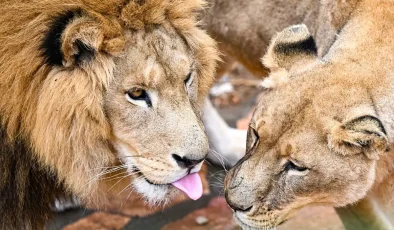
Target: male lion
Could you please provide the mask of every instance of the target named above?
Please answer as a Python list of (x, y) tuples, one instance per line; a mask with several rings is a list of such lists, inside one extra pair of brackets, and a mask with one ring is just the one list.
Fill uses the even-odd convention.
[(354, 8), (350, 17), (343, 26), (334, 43), (322, 58), (318, 58), (316, 45), (305, 25), (293, 26), (285, 29), (274, 37), (263, 60), (264, 64), (271, 70), (270, 80), (275, 87), (266, 91), (255, 112), (248, 131), (247, 154), (227, 175), (225, 183), (226, 200), (235, 211), (235, 218), (240, 225), (247, 229), (269, 229), (283, 222), (301, 208), (310, 204), (324, 204), (340, 207), (356, 203), (366, 211), (352, 214), (366, 224), (352, 229), (393, 229), (389, 221), (382, 214), (374, 197), (390, 198), (393, 188), (394, 156), (391, 150), (394, 140), (394, 93), (394, 43), (392, 39), (394, 32), (391, 28), (394, 24), (394, 2), (389, 0), (380, 0), (376, 1), (360, 0)]
[(102, 199), (113, 183), (105, 178), (112, 173), (127, 172), (129, 177), (122, 181), (125, 186), (131, 187), (140, 193), (151, 203), (165, 202), (178, 193), (171, 183), (195, 199), (201, 195), (201, 182), (196, 174), (207, 154), (208, 143), (200, 117), (200, 113), (205, 96), (212, 82), (216, 61), (218, 57), (214, 41), (197, 25), (196, 13), (205, 3), (201, 0), (147, 0), (143, 1), (117, 0), (104, 1), (92, 0), (2, 0), (0, 8), (0, 123), (0, 229), (42, 229), (49, 216), (51, 206), (56, 198), (65, 193), (75, 195), (85, 202), (93, 203)]

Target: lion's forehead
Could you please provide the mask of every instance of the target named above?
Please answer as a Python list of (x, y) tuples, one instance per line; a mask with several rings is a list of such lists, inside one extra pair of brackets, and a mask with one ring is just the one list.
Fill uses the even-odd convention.
[(137, 36), (131, 37), (123, 54), (117, 61), (119, 67), (115, 72), (123, 77), (123, 84), (128, 85), (136, 85), (134, 84), (145, 85), (148, 87), (156, 88), (162, 85), (168, 85), (172, 83), (178, 83), (181, 79), (184, 80), (193, 66), (193, 59), (186, 45), (179, 36), (167, 36), (167, 34), (160, 30), (156, 30), (149, 33), (142, 31), (137, 34)]

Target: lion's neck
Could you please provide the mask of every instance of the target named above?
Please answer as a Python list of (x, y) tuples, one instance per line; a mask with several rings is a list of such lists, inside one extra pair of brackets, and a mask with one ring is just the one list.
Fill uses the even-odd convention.
[[(394, 5), (392, 1), (388, 0), (377, 0), (375, 1), (366, 0), (360, 1), (352, 16), (348, 22), (343, 28), (337, 39), (324, 59), (335, 62), (342, 62), (355, 67), (354, 72), (365, 76), (355, 76), (354, 80), (360, 84), (367, 85), (373, 99), (378, 114), (381, 115), (386, 127), (390, 141), (394, 143), (394, 131), (391, 116), (394, 106), (390, 101), (393, 101), (392, 93), (394, 89), (393, 80), (391, 76), (393, 76), (394, 62), (393, 58), (394, 48), (394, 31), (392, 27), (394, 24)], [(381, 156), (376, 167), (376, 181), (371, 193), (378, 193), (381, 198), (393, 191), (394, 185), (394, 178), (391, 176), (394, 172), (394, 145), (392, 144), (392, 151)]]
[(370, 195), (379, 201), (382, 205), (387, 207), (391, 203), (392, 197), (392, 193), (394, 190), (394, 178), (392, 175), (394, 172), (394, 164), (393, 166), (394, 158), (394, 152), (392, 151), (380, 157), (380, 159), (377, 164), (376, 169), (376, 177), (374, 185), (371, 190)]
[(392, 39), (394, 36), (394, 30), (392, 30), (392, 25), (394, 25), (394, 14), (391, 13), (394, 11), (394, 5), (392, 1), (388, 0), (378, 0), (374, 1), (365, 0), (360, 1), (349, 20), (338, 35), (337, 39), (324, 59), (331, 60), (338, 60), (345, 61), (352, 60), (352, 62), (356, 62), (364, 68), (370, 67), (376, 69), (376, 66), (394, 66), (391, 57), (394, 51), (394, 43)]

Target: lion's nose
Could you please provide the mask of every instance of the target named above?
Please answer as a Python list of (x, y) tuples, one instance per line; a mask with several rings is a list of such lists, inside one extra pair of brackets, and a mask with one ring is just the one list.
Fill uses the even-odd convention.
[(175, 160), (177, 163), (179, 167), (184, 168), (191, 168), (195, 166), (204, 160), (206, 158), (198, 159), (199, 160), (190, 159), (186, 157), (182, 157), (176, 154), (172, 154), (172, 156)]

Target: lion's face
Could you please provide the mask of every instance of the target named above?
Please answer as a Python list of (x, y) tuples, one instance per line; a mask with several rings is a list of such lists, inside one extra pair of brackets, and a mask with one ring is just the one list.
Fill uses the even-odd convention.
[[(373, 184), (375, 178), (376, 162), (380, 155), (388, 150), (386, 133), (374, 109), (373, 104), (366, 104), (370, 97), (367, 91), (361, 87), (339, 80), (352, 71), (341, 66), (319, 62), (308, 62), (315, 53), (315, 45), (307, 45), (311, 38), (305, 27), (296, 26), (283, 31), (274, 40), (264, 61), (274, 61), (280, 67), (282, 62), (287, 64), (298, 58), (309, 63), (305, 70), (283, 69), (272, 71), (285, 72), (290, 76), (287, 82), (280, 82), (278, 87), (267, 91), (258, 105), (249, 127), (246, 156), (228, 173), (225, 183), (225, 192), (228, 203), (235, 211), (235, 218), (240, 225), (246, 228), (271, 228), (283, 222), (298, 210), (309, 204), (326, 204), (338, 207), (352, 203), (364, 197)], [(330, 75), (335, 72), (337, 76), (330, 79)]]
[[(37, 35), (32, 36), (39, 40), (39, 46), (33, 42), (23, 53), (40, 55), (37, 61), (26, 69), (38, 69), (35, 76), (27, 78), (26, 85), (18, 88), (29, 88), (28, 92), (36, 96), (26, 96), (29, 110), (24, 113), (23, 120), (26, 132), (31, 136), (35, 155), (42, 165), (52, 169), (69, 190), (86, 202), (95, 203), (103, 195), (131, 189), (138, 191), (151, 203), (167, 202), (178, 190), (169, 185), (174, 182), (181, 189), (182, 182), (196, 182), (195, 186), (202, 185), (194, 173), (198, 171), (208, 152), (208, 143), (200, 117), (203, 102), (213, 81), (214, 70), (218, 56), (215, 42), (197, 26), (197, 13), (204, 1), (173, 1), (166, 0), (132, 1), (126, 2), (114, 0), (106, 3), (99, 1), (83, 1), (77, 5), (58, 2), (48, 5), (43, 2), (41, 7), (34, 5), (36, 9), (46, 9)], [(189, 196), (194, 190), (188, 188), (187, 192)], [(8, 111), (17, 110), (10, 105)]]
[(189, 173), (198, 171), (208, 151), (208, 142), (197, 110), (198, 78), (196, 70), (196, 62), (190, 50), (181, 38), (169, 27), (160, 27), (150, 32), (140, 31), (128, 36), (125, 50), (115, 61), (115, 65), (120, 67), (114, 72), (115, 82), (107, 91), (105, 106), (112, 127), (114, 138), (114, 144), (119, 154), (121, 162), (125, 164), (131, 175), (135, 178), (133, 182), (135, 189), (145, 195), (147, 199), (152, 201), (161, 200), (168, 196), (175, 191), (169, 184), (183, 177)]

